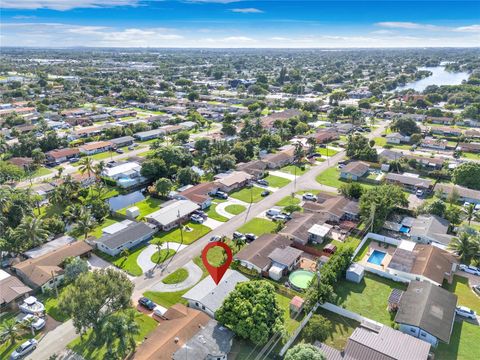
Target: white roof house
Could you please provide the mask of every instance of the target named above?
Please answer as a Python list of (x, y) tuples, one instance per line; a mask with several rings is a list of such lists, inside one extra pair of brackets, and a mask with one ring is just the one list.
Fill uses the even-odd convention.
[(128, 220), (124, 220), (124, 221), (115, 223), (102, 229), (102, 233), (105, 234), (113, 234), (122, 230), (124, 230), (134, 221)]
[(308, 231), (308, 233), (312, 234), (321, 238), (323, 238), (329, 233), (332, 228), (332, 226), (328, 224), (321, 224), (323, 225), (318, 224), (314, 224)]
[(106, 177), (112, 178), (125, 177), (129, 177), (133, 174), (131, 173), (135, 173), (139, 174), (141, 169), (141, 165), (136, 162), (128, 162), (109, 168), (105, 168), (103, 172)]
[(189, 200), (177, 200), (172, 202), (166, 206), (144, 217), (149, 221), (163, 228), (171, 228), (171, 225), (176, 223), (180, 219), (182, 219), (189, 215), (194, 211), (200, 208), (197, 204)]

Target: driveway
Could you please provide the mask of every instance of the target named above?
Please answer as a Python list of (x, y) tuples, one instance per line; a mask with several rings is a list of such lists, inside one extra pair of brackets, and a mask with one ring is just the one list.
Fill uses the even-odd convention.
[[(148, 271), (157, 266), (157, 264), (150, 259), (158, 250), (158, 246), (156, 245), (150, 244), (140, 253), (137, 259), (137, 263), (140, 267), (144, 273)], [(166, 242), (161, 244), (160, 249), (167, 249), (167, 247), (172, 250), (173, 250), (177, 253), (186, 248), (188, 246), (186, 245), (173, 242)]]
[(422, 205), (425, 200), (416, 196), (415, 194), (410, 194), (407, 199), (408, 199), (409, 205), (409, 209), (413, 209), (417, 208)]
[[(203, 273), (202, 269), (198, 266), (192, 261), (190, 261), (182, 267), (187, 270), (189, 275), (188, 275), (187, 279), (180, 283), (174, 284), (165, 284), (161, 281), (154, 285), (151, 290), (153, 291), (166, 292), (174, 292), (188, 289), (196, 284), (201, 280)], [(163, 275), (166, 276), (177, 269), (170, 268), (167, 272), (166, 270)]]
[(69, 320), (64, 323), (60, 325), (53, 330), (46, 334), (44, 338), (40, 340), (37, 349), (30, 354), (27, 359), (32, 360), (48, 360), (51, 356), (55, 354), (59, 354), (63, 352), (67, 344), (69, 343), (79, 336), (74, 328), (72, 320)]
[(229, 205), (240, 205), (246, 208), (248, 208), (249, 204), (243, 201), (236, 199), (232, 197), (229, 197), (227, 201), (223, 202), (217, 204), (215, 210), (218, 214), (225, 217), (229, 219), (230, 219), (237, 215), (235, 215), (230, 213), (225, 210)]
[(209, 218), (205, 220), (203, 224), (204, 225), (208, 227), (213, 230), (224, 224), (225, 223), (211, 218)]

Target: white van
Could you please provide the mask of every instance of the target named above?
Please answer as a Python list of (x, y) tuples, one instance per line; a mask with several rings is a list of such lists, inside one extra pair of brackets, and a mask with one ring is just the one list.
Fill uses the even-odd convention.
[(266, 211), (266, 215), (270, 217), (274, 217), (275, 216), (281, 214), (281, 210), (282, 209), (272, 208)]

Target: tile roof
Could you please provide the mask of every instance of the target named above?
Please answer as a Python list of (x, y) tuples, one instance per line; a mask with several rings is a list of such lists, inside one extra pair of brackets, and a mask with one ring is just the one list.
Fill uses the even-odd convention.
[(278, 234), (266, 234), (261, 236), (254, 241), (249, 244), (245, 247), (239, 252), (235, 255), (235, 259), (241, 260), (249, 262), (253, 264), (261, 269), (263, 269), (271, 263), (271, 260), (267, 256), (276, 248), (283, 248), (291, 245), (293, 242), (286, 237)]

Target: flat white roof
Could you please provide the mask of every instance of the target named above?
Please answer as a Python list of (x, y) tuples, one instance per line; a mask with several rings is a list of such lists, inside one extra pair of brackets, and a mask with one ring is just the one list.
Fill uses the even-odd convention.
[(0, 281), (5, 279), (11, 276), (11, 275), (6, 272), (5, 271), (0, 269)]
[(115, 176), (121, 174), (126, 174), (127, 172), (136, 171), (140, 171), (141, 167), (137, 162), (128, 162), (109, 168), (105, 168), (104, 173), (107, 177), (110, 177)]
[(125, 229), (133, 222), (130, 220), (123, 220), (125, 221), (115, 223), (102, 229), (102, 232), (105, 234), (113, 234)]
[(317, 236), (323, 237), (327, 235), (330, 230), (331, 230), (332, 226), (327, 224), (319, 225), (321, 224), (315, 224), (307, 231), (310, 233)]
[(178, 219), (187, 215), (200, 208), (197, 204), (189, 200), (177, 200), (166, 206), (146, 216), (147, 219), (153, 219), (158, 223), (163, 226), (170, 224)]
[(412, 241), (406, 240), (402, 240), (399, 245), (398, 248), (409, 251), (413, 251), (413, 250), (415, 247), (416, 243)]

